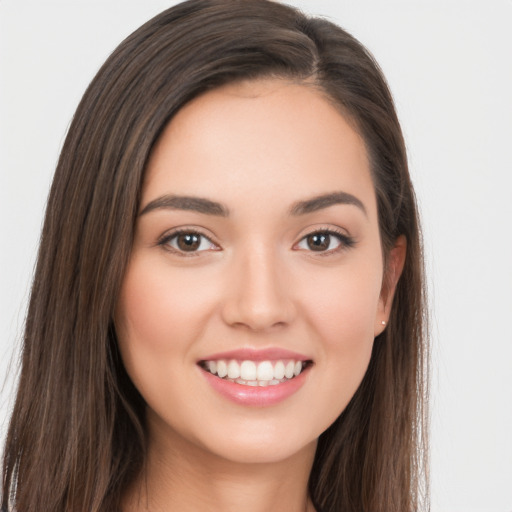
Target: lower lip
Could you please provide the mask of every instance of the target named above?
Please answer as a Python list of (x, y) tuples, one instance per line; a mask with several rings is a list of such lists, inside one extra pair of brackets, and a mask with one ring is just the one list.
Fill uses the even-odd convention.
[(205, 370), (201, 369), (208, 383), (212, 386), (214, 390), (227, 399), (240, 405), (262, 407), (274, 405), (279, 403), (285, 400), (298, 391), (304, 383), (310, 368), (308, 367), (303, 370), (298, 376), (279, 384), (264, 386), (248, 386), (229, 381), (218, 377)]

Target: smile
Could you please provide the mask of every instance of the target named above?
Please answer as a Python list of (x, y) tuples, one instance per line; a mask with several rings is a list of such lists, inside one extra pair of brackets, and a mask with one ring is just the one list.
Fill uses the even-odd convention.
[(299, 391), (306, 381), (314, 364), (313, 360), (301, 354), (277, 348), (259, 350), (249, 349), (242, 349), (219, 353), (210, 355), (197, 362), (202, 374), (213, 391), (237, 405), (263, 407), (272, 406), (286, 400)]
[(245, 360), (241, 361), (220, 359), (221, 360), (209, 360), (200, 362), (200, 366), (212, 374), (222, 379), (246, 386), (271, 386), (281, 384), (290, 380), (301, 374), (303, 370), (307, 367), (309, 361), (293, 360), (279, 360), (273, 361), (267, 360), (261, 361)]

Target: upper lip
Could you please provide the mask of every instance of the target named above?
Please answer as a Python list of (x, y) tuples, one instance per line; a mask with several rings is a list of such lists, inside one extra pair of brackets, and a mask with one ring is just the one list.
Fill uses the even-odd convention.
[(243, 348), (212, 354), (200, 359), (200, 361), (223, 360), (250, 360), (254, 361), (277, 360), (283, 360), (308, 361), (312, 359), (299, 353), (276, 347), (273, 347), (264, 349)]

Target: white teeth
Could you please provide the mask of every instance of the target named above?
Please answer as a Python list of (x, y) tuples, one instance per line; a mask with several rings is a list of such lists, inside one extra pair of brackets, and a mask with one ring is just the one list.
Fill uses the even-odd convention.
[(257, 376), (257, 371), (256, 364), (252, 361), (246, 360), (241, 363), (240, 372), (241, 378), (247, 381), (252, 381), (256, 380)]
[(257, 380), (262, 381), (271, 381), (274, 377), (274, 369), (270, 361), (263, 361), (258, 364), (257, 369)]
[(288, 361), (279, 360), (273, 362), (268, 360), (259, 362), (248, 360), (241, 361), (231, 360), (227, 361), (222, 359), (205, 361), (203, 367), (212, 374), (222, 378), (226, 378), (232, 381), (243, 385), (254, 386), (261, 386), (276, 385), (298, 376), (303, 371), (303, 361), (286, 360)]
[(285, 367), (283, 361), (279, 361), (275, 364), (274, 369), (274, 379), (280, 380), (281, 379), (285, 376)]
[(240, 377), (241, 375), (240, 371), (240, 367), (236, 361), (233, 360), (228, 363), (227, 372), (227, 374), (228, 378), (232, 379), (236, 379)]
[(289, 379), (291, 379), (294, 375), (294, 369), (295, 365), (294, 361), (290, 361), (286, 364), (285, 371), (285, 377)]
[(217, 375), (222, 378), (226, 376), (227, 374), (227, 366), (225, 361), (224, 360), (220, 360), (218, 361), (217, 362)]

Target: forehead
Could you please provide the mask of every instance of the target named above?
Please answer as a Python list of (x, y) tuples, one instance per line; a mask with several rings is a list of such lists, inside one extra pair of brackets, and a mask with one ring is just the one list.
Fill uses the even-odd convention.
[(147, 170), (143, 193), (143, 202), (164, 193), (171, 194), (200, 195), (236, 205), (238, 199), (270, 202), (278, 196), (278, 202), (284, 203), (334, 191), (342, 191), (359, 196), (371, 214), (375, 207), (374, 191), (364, 141), (340, 112), (323, 94), (311, 85), (292, 83), (275, 79), (268, 79), (227, 85), (204, 94), (183, 107), (167, 126), (153, 151)]

